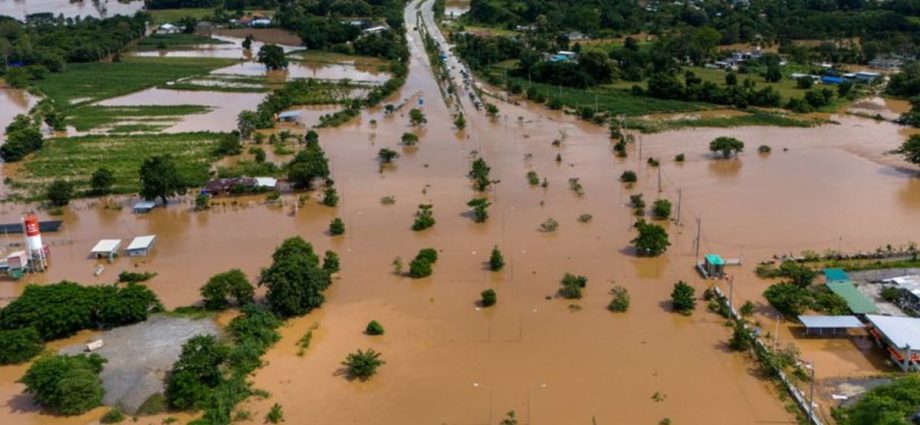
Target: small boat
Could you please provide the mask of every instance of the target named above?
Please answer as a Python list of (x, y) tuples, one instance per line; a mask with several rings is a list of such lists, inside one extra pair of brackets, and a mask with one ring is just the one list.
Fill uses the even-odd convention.
[(99, 276), (104, 270), (104, 266), (102, 265), (97, 265), (94, 271), (93, 276)]

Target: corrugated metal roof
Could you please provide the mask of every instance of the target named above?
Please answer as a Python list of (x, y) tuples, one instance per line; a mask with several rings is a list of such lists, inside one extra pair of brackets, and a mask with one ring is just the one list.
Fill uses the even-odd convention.
[(900, 349), (904, 349), (909, 345), (912, 350), (920, 350), (920, 319), (907, 317), (872, 315), (866, 315), (867, 319), (894, 345)]
[(862, 328), (864, 325), (854, 316), (825, 316), (821, 315), (807, 316), (801, 315), (797, 317), (806, 327), (811, 329), (828, 328)]
[(707, 262), (708, 263), (712, 265), (725, 265), (725, 262), (719, 255), (715, 254), (707, 254), (706, 253), (705, 258)]
[(825, 278), (827, 282), (838, 281), (851, 281), (847, 273), (843, 270), (839, 268), (825, 268), (823, 271)]
[(116, 251), (119, 247), (121, 243), (121, 239), (102, 239), (92, 248), (91, 253), (108, 253)]
[(127, 250), (147, 249), (152, 246), (155, 240), (155, 235), (147, 235), (143, 236), (139, 236), (134, 238), (131, 242), (127, 248)]
[(857, 290), (852, 282), (844, 281), (834, 281), (826, 283), (827, 287), (833, 292), (843, 298), (847, 303), (851, 311), (856, 314), (862, 314), (877, 313), (878, 310), (874, 303)]

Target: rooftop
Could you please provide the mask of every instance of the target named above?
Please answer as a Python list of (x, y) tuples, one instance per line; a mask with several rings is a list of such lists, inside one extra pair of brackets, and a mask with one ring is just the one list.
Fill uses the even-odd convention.
[(139, 236), (134, 238), (131, 242), (127, 248), (127, 250), (146, 249), (153, 245), (155, 239), (155, 235), (147, 235), (143, 236)]
[(825, 268), (824, 271), (825, 278), (827, 282), (840, 281), (849, 281), (851, 280), (849, 276), (846, 272), (839, 268)]
[(870, 300), (857, 289), (852, 282), (846, 281), (831, 281), (826, 283), (827, 287), (833, 292), (842, 298), (846, 301), (851, 311), (856, 314), (862, 314), (877, 313), (878, 310), (874, 303)]
[(915, 350), (920, 349), (920, 319), (916, 318), (891, 316), (871, 315), (866, 315), (867, 319), (894, 345), (901, 350), (908, 347)]
[(92, 248), (91, 253), (108, 253), (116, 251), (119, 247), (121, 243), (121, 239), (102, 239)]
[(828, 329), (851, 328), (861, 328), (865, 326), (854, 316), (827, 316), (821, 315), (807, 316), (801, 315), (797, 317), (808, 329)]
[(725, 265), (725, 262), (723, 258), (717, 254), (706, 254), (704, 257), (706, 262), (709, 264), (714, 265)]

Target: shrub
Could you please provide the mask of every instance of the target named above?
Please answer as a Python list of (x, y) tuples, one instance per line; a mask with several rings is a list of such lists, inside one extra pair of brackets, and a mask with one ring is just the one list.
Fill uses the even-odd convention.
[[(880, 294), (881, 298), (889, 302), (895, 303), (900, 299), (901, 295), (901, 290), (896, 287), (885, 287), (881, 289)], [(1, 347), (4, 344), (0, 344)]]
[(758, 152), (762, 154), (767, 154), (771, 152), (772, 150), (770, 146), (766, 145), (762, 145), (758, 147)]
[(533, 171), (529, 171), (526, 176), (529, 184), (532, 186), (535, 186), (539, 185), (540, 181), (538, 176), (537, 173)]
[(156, 276), (158, 274), (154, 272), (137, 272), (121, 271), (118, 276), (118, 281), (124, 283), (137, 283), (146, 281)]
[(275, 424), (277, 424), (284, 421), (283, 416), (282, 408), (280, 404), (275, 403), (270, 409), (265, 418), (265, 422)]
[(387, 148), (383, 148), (379, 150), (377, 158), (384, 164), (389, 164), (395, 159), (399, 157), (399, 153), (391, 149)]
[(368, 323), (365, 330), (366, 334), (374, 336), (381, 335), (385, 333), (384, 327), (380, 323), (375, 320)]
[(671, 296), (673, 310), (685, 315), (689, 314), (694, 310), (696, 305), (695, 292), (694, 288), (683, 281), (678, 281), (674, 286)]
[(652, 210), (652, 214), (655, 218), (663, 220), (669, 218), (671, 214), (672, 205), (670, 201), (666, 199), (657, 199), (653, 204)]
[(505, 263), (501, 252), (496, 245), (491, 252), (489, 262), (489, 267), (491, 271), (500, 271), (504, 267)]
[(608, 305), (608, 310), (615, 312), (625, 312), (628, 310), (630, 303), (630, 297), (626, 288), (621, 286), (615, 286), (611, 291), (612, 299)]
[(221, 365), (227, 360), (230, 351), (213, 336), (200, 335), (190, 339), (184, 344), (179, 358), (174, 365), (168, 380), (165, 395), (168, 402), (171, 407), (182, 410), (202, 407), (213, 389), (219, 385), (222, 379)]
[(684, 162), (685, 160), (685, 154), (681, 153), (675, 156), (675, 161), (678, 162)]
[(496, 292), (492, 289), (488, 289), (481, 292), (481, 305), (484, 307), (489, 307), (495, 305), (497, 301), (497, 297)]
[(436, 222), (433, 216), (433, 212), (432, 211), (433, 205), (429, 204), (420, 204), (418, 210), (415, 215), (415, 220), (412, 226), (412, 230), (419, 231), (432, 227)]
[(755, 306), (751, 301), (748, 300), (741, 306), (739, 311), (742, 316), (744, 317), (748, 317), (754, 314)]
[(194, 211), (202, 211), (207, 210), (210, 206), (210, 198), (207, 194), (199, 193), (195, 198), (195, 204)]
[(422, 278), (430, 276), (432, 273), (432, 265), (429, 261), (422, 259), (416, 258), (411, 261), (409, 265), (409, 276), (413, 278)]
[(478, 223), (482, 223), (486, 221), (489, 217), (487, 208), (491, 206), (491, 202), (484, 198), (476, 198), (471, 200), (466, 204), (473, 209), (473, 217), (474, 221)]
[(335, 188), (330, 185), (325, 188), (323, 193), (322, 204), (328, 207), (336, 207), (339, 201), (339, 197)]
[(557, 229), (559, 225), (557, 221), (553, 218), (549, 218), (543, 222), (540, 226), (540, 230), (544, 232), (553, 232)]
[(577, 219), (580, 223), (588, 223), (593, 220), (593, 215), (586, 213), (585, 214), (581, 214)]
[(587, 278), (583, 276), (578, 276), (566, 273), (561, 281), (562, 288), (560, 288), (559, 293), (560, 296), (566, 299), (580, 299), (582, 296), (582, 289), (587, 285)]
[(230, 303), (229, 298), (233, 298), (237, 305), (244, 305), (253, 301), (254, 291), (253, 285), (249, 281), (245, 274), (240, 269), (233, 269), (226, 272), (217, 274), (211, 277), (205, 285), (201, 287), (200, 292), (206, 308), (212, 310), (218, 310), (226, 308)]
[(380, 359), (381, 354), (371, 349), (364, 351), (359, 349), (355, 352), (349, 353), (342, 364), (346, 369), (346, 373), (349, 378), (358, 379), (364, 381), (376, 374), (378, 368), (386, 363)]
[(106, 412), (100, 420), (100, 423), (105, 424), (110, 424), (119, 423), (123, 422), (126, 418), (124, 414), (121, 410), (117, 408), (113, 408)]
[(15, 364), (22, 363), (29, 360), (40, 353), (43, 347), (40, 335), (35, 329), (31, 327), (8, 330), (0, 330), (0, 365)]
[(648, 224), (643, 220), (639, 220), (635, 225), (638, 231), (638, 236), (630, 242), (635, 246), (639, 255), (657, 256), (665, 252), (670, 244), (667, 233), (663, 227), (656, 224)]
[(51, 205), (58, 207), (68, 205), (73, 195), (74, 189), (73, 184), (67, 181), (59, 179), (55, 179), (46, 189), (46, 196)]
[(646, 204), (643, 198), (643, 196), (641, 193), (639, 194), (630, 195), (630, 206), (633, 208), (637, 209), (641, 209), (645, 208)]
[(753, 337), (750, 332), (741, 321), (736, 321), (734, 324), (734, 328), (732, 337), (729, 342), (729, 347), (735, 351), (747, 351), (751, 349), (753, 345)]
[(622, 173), (620, 177), (620, 181), (624, 183), (635, 183), (637, 180), (637, 176), (635, 172), (630, 170), (627, 170)]
[(736, 138), (730, 137), (719, 137), (710, 142), (710, 151), (715, 152), (720, 152), (724, 158), (728, 158), (733, 154), (742, 152), (744, 148), (744, 143)]
[(331, 235), (336, 236), (344, 234), (345, 230), (345, 226), (343, 221), (340, 218), (336, 217), (331, 222), (329, 227), (329, 231)]
[(33, 394), (35, 401), (53, 413), (70, 416), (83, 413), (101, 405), (104, 390), (98, 375), (102, 370), (105, 359), (95, 354), (70, 356), (59, 355), (44, 357), (34, 362), (26, 372), (21, 381), (25, 386), (25, 392)]
[(436, 263), (438, 259), (438, 254), (436, 250), (432, 248), (426, 248), (420, 250), (417, 255), (416, 259), (422, 259), (431, 263), (432, 264)]
[(401, 136), (401, 144), (404, 146), (414, 146), (417, 144), (418, 140), (418, 136), (412, 133), (406, 132)]

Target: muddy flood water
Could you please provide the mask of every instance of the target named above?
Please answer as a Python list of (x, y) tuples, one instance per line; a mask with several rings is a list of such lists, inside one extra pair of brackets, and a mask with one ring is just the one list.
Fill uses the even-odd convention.
[[(198, 288), (213, 274), (239, 267), (254, 279), (281, 240), (299, 234), (321, 252), (330, 248), (341, 255), (342, 271), (328, 292), (324, 307), (283, 327), (283, 338), (265, 357), (267, 365), (254, 375), (255, 387), (270, 391), (270, 399), (245, 403), (258, 424), (273, 403), (281, 403), (287, 424), (495, 424), (511, 409), (526, 424), (653, 424), (666, 417), (679, 424), (795, 423), (770, 383), (760, 379), (747, 357), (727, 350), (730, 330), (701, 304), (689, 318), (671, 313), (668, 299), (674, 283), (684, 279), (701, 292), (710, 284), (693, 272), (696, 219), (702, 223), (701, 252), (743, 258), (743, 266), (734, 268), (735, 300), (752, 300), (764, 308), (761, 294), (768, 284), (753, 275), (754, 264), (775, 254), (827, 249), (868, 250), (884, 244), (905, 242), (920, 231), (920, 179), (900, 158), (883, 154), (902, 143), (902, 129), (892, 123), (845, 115), (833, 116), (837, 123), (809, 129), (758, 127), (684, 130), (641, 136), (625, 160), (614, 157), (606, 130), (536, 106), (499, 103), (501, 117), (493, 121), (470, 109), (467, 130), (456, 131), (413, 30), (410, 78), (391, 104), (423, 95), (428, 122), (415, 149), (399, 148), (400, 134), (410, 130), (406, 109), (387, 117), (376, 107), (349, 124), (319, 132), (342, 202), (332, 209), (312, 200), (292, 214), (294, 197), (284, 197), (284, 206), (265, 206), (259, 198), (223, 199), (211, 211), (195, 213), (188, 198), (142, 216), (80, 201), (66, 211), (61, 232), (43, 235), (52, 243), (52, 268), (19, 281), (0, 281), (0, 298), (16, 297), (27, 283), (46, 283), (67, 279), (89, 284), (113, 282), (121, 269), (159, 272), (148, 284), (170, 308), (199, 302)], [(676, 202), (681, 192), (681, 224), (665, 222), (673, 244), (662, 258), (637, 258), (630, 246), (634, 217), (627, 204), (631, 194), (643, 193), (647, 203), (661, 196)], [(100, 417), (103, 408), (79, 417), (59, 418), (38, 413), (16, 382), (26, 367), (0, 367), (0, 424), (87, 424)], [(95, 278), (88, 250), (101, 238), (129, 238), (156, 233), (156, 251), (148, 257), (118, 259)], [(498, 182), (486, 195), (493, 203), (487, 223), (473, 223), (465, 203), (477, 196), (466, 177), (473, 153), (484, 156)], [(346, 353), (370, 347), (382, 352), (386, 365), (368, 382), (348, 381), (338, 373)], [(427, 246), (441, 251), (431, 278), (414, 280), (392, 274), (394, 256), (407, 260)], [(874, 361), (842, 349), (811, 358), (820, 370), (856, 370)], [(743, 139), (748, 149), (736, 159), (716, 160), (708, 151), (708, 142), (721, 135)], [(553, 297), (565, 272), (588, 276), (584, 299), (572, 302)], [(627, 287), (633, 300), (628, 313), (614, 314), (605, 310), (613, 284)], [(409, 230), (420, 203), (433, 203), (437, 225), (421, 233)], [(380, 170), (375, 154), (385, 146), (402, 153), (394, 165)], [(485, 263), (496, 244), (508, 263), (501, 273), (489, 272)], [(305, 357), (296, 356), (296, 342), (315, 323), (319, 324)], [(485, 310), (476, 307), (480, 291), (495, 288), (498, 304)], [(7, 204), (0, 209), (2, 221), (16, 221), (27, 206)], [(346, 222), (346, 235), (331, 238), (326, 232), (334, 216)], [(616, 180), (625, 169), (638, 171), (639, 183), (630, 189)], [(361, 332), (371, 319), (386, 326), (385, 336), (369, 337)], [(524, 174), (532, 170), (550, 183), (546, 189), (529, 186)], [(561, 224), (555, 233), (538, 232), (538, 225), (551, 216)], [(658, 170), (645, 165), (649, 156), (661, 159), (661, 193), (658, 189)], [(582, 197), (569, 190), (568, 179), (577, 177), (585, 189)], [(761, 156), (755, 147), (770, 144), (774, 153)], [(584, 213), (594, 215), (588, 224), (575, 219)], [(383, 196), (394, 196), (395, 205), (380, 204)], [(687, 155), (684, 164), (672, 161), (678, 152)], [(765, 326), (773, 326), (770, 315), (759, 316)], [(415, 22), (413, 6), (408, 7), (407, 22)]]
[(53, 13), (55, 17), (61, 14), (65, 17), (84, 17), (89, 16), (103, 18), (118, 15), (132, 15), (143, 8), (144, 2), (140, 0), (128, 1), (103, 0), (0, 0), (0, 15), (10, 16), (19, 20), (24, 20), (27, 15), (39, 13)]

